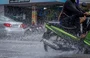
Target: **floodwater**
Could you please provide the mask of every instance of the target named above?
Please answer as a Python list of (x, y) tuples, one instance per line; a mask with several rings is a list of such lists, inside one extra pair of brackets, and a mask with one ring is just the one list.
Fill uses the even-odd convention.
[(42, 37), (43, 33), (39, 34), (33, 34), (29, 36), (26, 36), (22, 38), (16, 38), (18, 37), (14, 38), (10, 38), (12, 39), (7, 38), (9, 39), (5, 38), (0, 40), (0, 58), (68, 58), (75, 57), (73, 58), (78, 57), (83, 57), (81, 58), (87, 57), (88, 58), (89, 57), (90, 58), (90, 56), (89, 55), (77, 54), (75, 53), (79, 50), (70, 50), (66, 51), (58, 50), (54, 50), (49, 47), (48, 46), (49, 51), (47, 52), (44, 50), (43, 43), (39, 41), (43, 38)]

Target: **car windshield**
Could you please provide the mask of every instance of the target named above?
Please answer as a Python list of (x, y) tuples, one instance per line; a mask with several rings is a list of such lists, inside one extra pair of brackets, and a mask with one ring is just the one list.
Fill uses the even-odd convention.
[(0, 21), (15, 21), (13, 19), (3, 16), (0, 16)]

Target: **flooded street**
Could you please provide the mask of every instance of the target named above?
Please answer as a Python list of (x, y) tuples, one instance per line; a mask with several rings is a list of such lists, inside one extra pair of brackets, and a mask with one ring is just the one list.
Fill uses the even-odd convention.
[[(90, 58), (90, 27), (90, 0), (54, 0), (0, 0), (0, 58)], [(75, 38), (75, 42), (74, 40)]]
[(43, 43), (39, 41), (42, 39), (42, 34), (38, 34), (37, 36), (36, 34), (34, 35), (23, 37), (23, 39), (18, 38), (14, 39), (15, 38), (9, 39), (4, 39), (2, 40), (1, 38), (0, 43), (0, 58), (61, 58), (62, 56), (62, 58), (66, 57), (70, 58), (68, 57), (75, 57), (73, 58), (78, 57), (82, 57), (82, 58), (86, 56), (88, 58), (89, 57), (90, 58), (88, 54), (88, 56), (84, 55), (82, 56), (74, 54), (75, 51), (60, 51), (58, 50), (56, 51), (50, 48), (48, 49), (51, 49), (47, 52), (45, 51), (43, 47)]

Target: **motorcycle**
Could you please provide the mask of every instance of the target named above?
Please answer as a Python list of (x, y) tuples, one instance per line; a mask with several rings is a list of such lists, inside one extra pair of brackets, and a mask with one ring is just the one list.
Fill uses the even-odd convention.
[(40, 40), (43, 42), (45, 51), (48, 51), (48, 47), (49, 47), (55, 50), (64, 50), (65, 51), (78, 49), (78, 52), (77, 53), (87, 54), (88, 53), (89, 55), (90, 51), (90, 32), (89, 30), (86, 36), (83, 40), (79, 39), (81, 38), (77, 36), (69, 33), (62, 29), (63, 28), (57, 27), (59, 26), (59, 22), (47, 22), (45, 25), (46, 30), (43, 35), (42, 38), (44, 39)]

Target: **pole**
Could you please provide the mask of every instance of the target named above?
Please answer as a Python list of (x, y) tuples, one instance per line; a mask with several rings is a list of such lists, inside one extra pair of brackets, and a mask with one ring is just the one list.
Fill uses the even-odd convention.
[(32, 6), (32, 25), (37, 25), (37, 15), (36, 6)]

